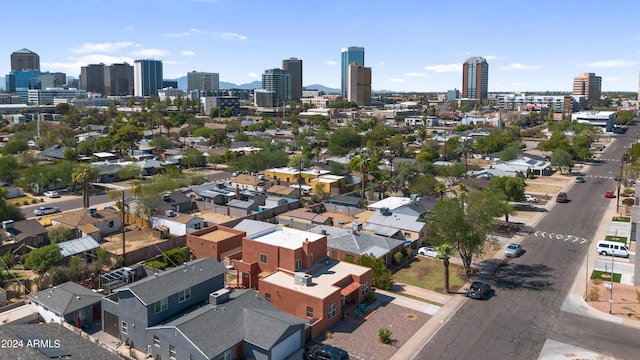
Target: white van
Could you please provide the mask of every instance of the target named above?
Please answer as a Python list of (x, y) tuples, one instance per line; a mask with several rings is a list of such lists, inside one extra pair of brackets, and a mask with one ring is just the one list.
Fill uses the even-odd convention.
[(612, 241), (599, 241), (597, 245), (597, 251), (600, 255), (609, 256), (629, 257), (629, 252), (627, 247), (623, 243)]

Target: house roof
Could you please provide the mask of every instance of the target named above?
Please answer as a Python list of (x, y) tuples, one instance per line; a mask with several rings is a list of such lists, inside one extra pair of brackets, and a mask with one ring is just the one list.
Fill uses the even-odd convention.
[(397, 208), (411, 203), (413, 201), (408, 198), (395, 196), (391, 196), (376, 202), (368, 205), (368, 209), (372, 209), (389, 208), (391, 211)]
[(408, 231), (419, 232), (426, 226), (426, 223), (418, 221), (418, 216), (401, 214), (402, 213), (391, 212), (390, 215), (384, 215), (377, 211), (368, 219), (368, 224), (372, 224), (377, 225), (388, 227), (395, 229), (408, 230)]
[(227, 204), (228, 207), (232, 207), (244, 209), (248, 209), (255, 205), (253, 200), (246, 201), (237, 199), (233, 199), (235, 200), (230, 200)]
[(78, 284), (73, 282), (67, 282), (29, 295), (29, 298), (35, 302), (43, 305), (57, 314), (69, 314), (81, 309), (92, 305), (101, 303), (102, 295)]
[(325, 202), (333, 204), (347, 204), (355, 206), (357, 206), (362, 202), (362, 198), (353, 196), (343, 195), (333, 195), (329, 200), (325, 201)]
[(386, 255), (391, 250), (399, 246), (403, 245), (404, 241), (396, 239), (360, 232), (353, 233), (349, 231), (341, 234), (329, 235), (327, 239), (327, 247), (330, 248), (360, 255), (372, 254), (377, 258)]
[(277, 226), (279, 225), (276, 225), (260, 221), (248, 219), (244, 219), (239, 223), (235, 226), (233, 228), (237, 230), (244, 231), (246, 234), (246, 236), (250, 236), (260, 232), (262, 232)]
[(71, 256), (96, 249), (100, 247), (99, 243), (92, 237), (87, 235), (80, 238), (75, 239), (63, 242), (57, 244), (61, 249), (61, 254), (65, 257)]
[(249, 175), (245, 174), (238, 174), (232, 181), (232, 183), (244, 184), (249, 185), (262, 185), (266, 182), (265, 181), (260, 179), (256, 176)]
[[(39, 336), (40, 338), (50, 340), (58, 340), (60, 343), (59, 351), (69, 356), (68, 358), (75, 359), (116, 360), (122, 359), (117, 355), (107, 350), (98, 345), (94, 342), (87, 339), (56, 323), (39, 323), (37, 324), (25, 324), (19, 325), (7, 324), (0, 327), (0, 338), (4, 340), (16, 341), (23, 340), (25, 344), (27, 341), (19, 336), (32, 335)], [(22, 346), (13, 348), (9, 351), (5, 349), (3, 354), (8, 356), (10, 351), (11, 358), (18, 359), (43, 360), (49, 360), (52, 358), (46, 355), (34, 346)], [(67, 358), (61, 354), (60, 358)]]
[(103, 165), (95, 166), (95, 167), (98, 171), (100, 175), (105, 174), (115, 173), (119, 173), (122, 169), (122, 165), (112, 164), (101, 164)]
[(158, 273), (139, 281), (133, 283), (126, 287), (122, 287), (115, 290), (116, 292), (121, 291), (131, 291), (141, 302), (147, 306), (178, 292), (196, 285), (214, 277), (224, 274), (227, 270), (222, 264), (210, 257), (207, 257), (189, 262), (183, 265)]
[(7, 229), (0, 228), (0, 240), (5, 241), (14, 240), (19, 242), (29, 237), (36, 237), (40, 235), (46, 235), (47, 231), (43, 225), (35, 219), (30, 219), (28, 220), (15, 221), (12, 228), (7, 230)]
[(287, 212), (281, 214), (280, 216), (284, 217), (297, 218), (311, 221), (319, 223), (326, 223), (331, 218), (324, 215), (312, 212), (307, 209), (303, 208), (297, 208), (299, 209), (294, 209)]
[(274, 185), (267, 190), (267, 193), (271, 193), (278, 194), (284, 196), (296, 194), (297, 188), (287, 187), (289, 186)]
[[(262, 298), (253, 290), (237, 290), (229, 294), (229, 300), (218, 305), (208, 304), (171, 320), (161, 325), (150, 327), (150, 330), (170, 327), (179, 329), (182, 334), (209, 358), (215, 358), (240, 342), (245, 341), (263, 349), (269, 350), (294, 332), (303, 328), (306, 321), (281, 311), (268, 301)], [(224, 331), (202, 331), (211, 327), (224, 328)]]
[(101, 222), (108, 221), (120, 218), (121, 214), (118, 210), (108, 209), (96, 210), (96, 214), (93, 216), (87, 213), (86, 209), (79, 209), (62, 213), (61, 216), (55, 219), (56, 222), (67, 225), (74, 228), (84, 225), (91, 224), (95, 224)]
[(392, 211), (400, 214), (421, 216), (428, 212), (433, 212), (434, 208), (438, 201), (438, 200), (428, 197), (420, 197), (419, 199), (408, 204), (398, 207)]
[(67, 148), (61, 145), (57, 144), (56, 144), (40, 152), (39, 155), (45, 157), (59, 159), (65, 159), (64, 154)]

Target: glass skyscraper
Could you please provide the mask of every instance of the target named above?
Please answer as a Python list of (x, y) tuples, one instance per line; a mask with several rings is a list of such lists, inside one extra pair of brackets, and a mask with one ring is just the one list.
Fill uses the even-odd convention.
[(134, 65), (134, 96), (153, 96), (157, 95), (157, 90), (162, 88), (163, 72), (162, 62), (158, 60), (135, 60)]
[(282, 101), (291, 100), (291, 88), (292, 78), (290, 73), (281, 69), (273, 68), (275, 69), (271, 69), (265, 70), (265, 72), (262, 76), (262, 88), (268, 91), (272, 91), (274, 94), (274, 100), (277, 104), (277, 102)]
[(349, 64), (354, 63), (361, 66), (364, 66), (364, 47), (349, 47), (342, 49), (341, 58), (341, 94), (344, 99), (348, 97)]
[(463, 67), (463, 76), (462, 97), (481, 100), (482, 99), (487, 99), (488, 95), (488, 64), (485, 58), (481, 57), (471, 57), (464, 62)]

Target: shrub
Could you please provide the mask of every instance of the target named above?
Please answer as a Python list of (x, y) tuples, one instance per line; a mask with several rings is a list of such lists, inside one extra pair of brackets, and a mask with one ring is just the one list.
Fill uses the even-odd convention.
[(594, 287), (589, 290), (588, 300), (591, 301), (598, 301), (599, 299), (599, 289), (596, 287)]
[(391, 341), (391, 336), (392, 332), (388, 329), (384, 328), (381, 328), (379, 331), (379, 341), (384, 344), (389, 344)]
[(23, 203), (23, 205), (26, 205), (24, 206), (29, 205), (29, 201), (28, 200), (24, 200)]
[(530, 173), (527, 175), (528, 180), (529, 179), (533, 179), (535, 178), (534, 174)]
[(401, 251), (397, 252), (393, 255), (393, 262), (395, 265), (399, 265), (403, 263), (404, 261), (405, 256), (404, 255)]
[(326, 330), (324, 336), (325, 334), (325, 339), (331, 339), (332, 337), (332, 332), (328, 330)]
[(31, 199), (31, 204), (35, 204), (39, 202), (38, 201), (37, 199)]
[(167, 263), (157, 260), (151, 260), (147, 262), (146, 261), (145, 265), (151, 268), (157, 269), (160, 270), (165, 270), (167, 266)]

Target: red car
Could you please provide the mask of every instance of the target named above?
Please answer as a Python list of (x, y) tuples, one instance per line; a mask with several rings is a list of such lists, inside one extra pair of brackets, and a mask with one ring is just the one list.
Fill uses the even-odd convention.
[(568, 197), (566, 193), (565, 192), (561, 192), (557, 195), (556, 200), (556, 202), (561, 203), (566, 203), (568, 201)]
[(607, 191), (604, 193), (604, 197), (607, 198), (615, 198), (615, 195), (613, 191)]

